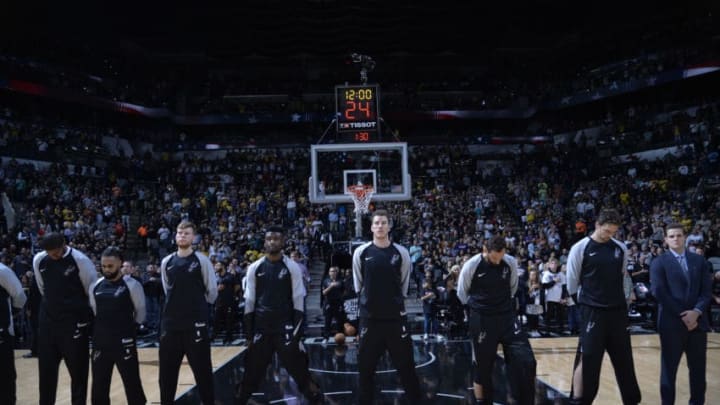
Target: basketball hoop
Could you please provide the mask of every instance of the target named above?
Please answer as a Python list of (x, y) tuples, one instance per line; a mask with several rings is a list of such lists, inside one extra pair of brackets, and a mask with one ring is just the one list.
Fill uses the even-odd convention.
[(353, 201), (355, 207), (354, 212), (357, 213), (359, 212), (364, 214), (368, 212), (368, 209), (371, 198), (374, 193), (374, 188), (369, 185), (358, 184), (356, 185), (352, 185), (347, 187), (347, 192), (351, 197)]

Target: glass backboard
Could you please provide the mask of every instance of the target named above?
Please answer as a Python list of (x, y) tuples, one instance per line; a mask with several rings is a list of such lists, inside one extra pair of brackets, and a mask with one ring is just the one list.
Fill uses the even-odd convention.
[(311, 145), (311, 175), (309, 181), (309, 198), (312, 203), (349, 203), (353, 201), (347, 191), (347, 187), (353, 184), (373, 185), (374, 190), (373, 201), (390, 201), (407, 200), (411, 198), (411, 180), (408, 171), (408, 158), (407, 143), (333, 144)]

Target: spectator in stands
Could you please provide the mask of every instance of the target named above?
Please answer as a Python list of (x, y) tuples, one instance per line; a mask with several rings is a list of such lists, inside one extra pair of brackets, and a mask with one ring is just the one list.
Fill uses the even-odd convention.
[(123, 274), (125, 276), (134, 278), (136, 281), (142, 284), (142, 279), (140, 275), (138, 267), (130, 260), (127, 260), (122, 263), (121, 271)]
[(225, 334), (223, 343), (227, 345), (232, 344), (237, 315), (236, 295), (242, 289), (235, 275), (226, 271), (225, 265), (220, 261), (215, 264), (215, 269), (218, 286), (218, 297), (215, 303), (215, 310), (213, 334), (213, 339), (221, 334), (220, 333), (224, 328)]
[(566, 282), (564, 273), (559, 271), (559, 261), (553, 257), (546, 264), (542, 273), (541, 281), (544, 289), (546, 308), (544, 319), (547, 329), (557, 333), (561, 331), (565, 316), (564, 312), (565, 300), (563, 296)]
[(18, 232), (17, 237), (17, 243), (18, 247), (22, 248), (26, 248), (28, 249), (31, 247), (32, 243), (29, 227), (25, 226)]
[(713, 300), (711, 306), (711, 316), (712, 326), (716, 332), (720, 332), (720, 270), (716, 270), (713, 274), (712, 293)]
[(147, 224), (143, 223), (137, 230), (137, 234), (140, 238), (141, 242), (141, 248), (143, 252), (147, 252), (148, 243), (147, 245), (148, 232), (148, 228)]
[(30, 252), (29, 248), (25, 247), (21, 247), (19, 254), (17, 254), (13, 260), (13, 269), (16, 275), (20, 277), (27, 273), (32, 271), (32, 260), (30, 256)]
[(438, 292), (433, 286), (430, 280), (425, 280), (423, 283), (423, 290), (420, 299), (422, 302), (423, 307), (424, 325), (423, 332), (424, 330), (424, 339), (427, 340), (429, 336), (437, 333), (436, 308), (436, 303), (438, 299)]
[(540, 277), (538, 271), (534, 269), (529, 271), (528, 288), (528, 299), (525, 312), (527, 319), (527, 327), (530, 331), (530, 337), (539, 337), (540, 335), (538, 331), (539, 325), (539, 317), (544, 314), (544, 307), (542, 304), (542, 285), (540, 282)]
[(162, 312), (163, 300), (163, 290), (161, 278), (156, 264), (149, 263), (146, 267), (146, 271), (143, 276), (143, 287), (145, 295), (146, 305), (146, 327), (149, 333), (158, 333), (160, 324), (160, 316)]
[(38, 333), (39, 329), (40, 307), (42, 297), (37, 284), (34, 272), (30, 270), (27, 274), (28, 286), (28, 299), (26, 308), (26, 312), (30, 322), (30, 351), (22, 356), (25, 358), (32, 358), (38, 356), (38, 344), (39, 338)]
[(345, 322), (345, 315), (343, 309), (343, 297), (345, 290), (345, 285), (343, 281), (339, 276), (339, 267), (333, 266), (328, 269), (328, 277), (324, 279), (322, 283), (323, 309), (324, 323), (323, 336), (326, 338), (332, 336), (333, 331), (339, 331)]

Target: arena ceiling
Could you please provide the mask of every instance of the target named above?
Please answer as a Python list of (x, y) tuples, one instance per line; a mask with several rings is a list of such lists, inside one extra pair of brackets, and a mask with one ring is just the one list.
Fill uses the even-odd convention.
[(222, 66), (251, 61), (259, 64), (299, 58), (335, 58), (355, 52), (381, 57), (394, 55), (424, 58), (462, 57), (479, 58), (485, 49), (509, 52), (530, 52), (551, 48), (562, 51), (563, 47), (598, 41), (627, 32), (637, 32), (650, 25), (674, 24), (691, 14), (708, 12), (705, 3), (663, 5), (649, 2), (578, 2), (541, 0), (528, 2), (446, 1), (315, 1), (301, 0), (289, 1), (267, 0), (238, 2), (230, 5), (172, 3), (164, 7), (150, 2), (140, 5), (100, 2), (82, 7), (64, 3), (35, 8), (27, 4), (10, 9), (4, 48), (16, 49), (26, 47), (49, 48), (83, 46), (117, 46), (123, 50), (149, 58), (205, 59)]

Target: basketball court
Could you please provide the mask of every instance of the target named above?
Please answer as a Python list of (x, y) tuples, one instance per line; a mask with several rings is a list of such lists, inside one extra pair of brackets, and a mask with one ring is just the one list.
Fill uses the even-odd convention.
[[(382, 142), (382, 121), (379, 110), (379, 88), (364, 81), (362, 86), (335, 86), (337, 114), (321, 141), (333, 125), (336, 131), (335, 143), (319, 143), (311, 146), (311, 172), (308, 181), (308, 198), (312, 204), (353, 204), (355, 209), (354, 221), (355, 240), (345, 242), (349, 251), (368, 236), (363, 234), (363, 218), (372, 204), (412, 199), (412, 183), (408, 165), (409, 149), (405, 142)], [(472, 399), (472, 375), (471, 346), (469, 340), (435, 337), (425, 340), (419, 334), (413, 336), (414, 364), (427, 400), (435, 404), (465, 404)], [(304, 342), (311, 372), (319, 383), (325, 395), (325, 403), (348, 405), (358, 403), (358, 343), (352, 336), (343, 344), (309, 336)], [(537, 404), (565, 404), (571, 389), (571, 376), (578, 343), (578, 337), (554, 337), (530, 339), (537, 362), (537, 375), (535, 386)], [(635, 367), (644, 403), (659, 404), (660, 345), (657, 334), (634, 334), (632, 338)], [(212, 347), (213, 366), (217, 404), (233, 404), (237, 387), (244, 373), (244, 345)], [(260, 392), (252, 394), (256, 403), (279, 404), (301, 404), (305, 402), (294, 382), (278, 363), (276, 356), (267, 371)], [(391, 360), (386, 354), (380, 361), (376, 374), (376, 397), (379, 403), (403, 403), (403, 390)], [(36, 403), (38, 399), (37, 376), (37, 359), (21, 358), (26, 351), (16, 351), (15, 360), (18, 373), (18, 404)], [(139, 350), (141, 379), (150, 404), (159, 404), (158, 369), (158, 348), (143, 348)], [(720, 397), (720, 334), (712, 333), (708, 335), (707, 364), (707, 402), (711, 403)], [(605, 355), (596, 404), (617, 404), (622, 403), (609, 359)], [(199, 398), (189, 366), (184, 362), (181, 368), (176, 404), (199, 404)], [(494, 372), (496, 404), (509, 404), (502, 352), (499, 350)], [(689, 388), (686, 364), (683, 358), (677, 378), (677, 402), (688, 402)], [(57, 404), (70, 404), (70, 381), (66, 368), (61, 364)], [(126, 403), (120, 376), (115, 372), (111, 389), (112, 403)]]
[[(466, 340), (422, 340), (420, 335), (414, 336), (415, 366), (425, 392), (436, 404), (465, 404), (471, 393), (471, 366), (470, 343)], [(308, 338), (305, 343), (313, 376), (319, 381), (325, 394), (326, 403), (349, 405), (357, 402), (357, 342), (350, 338), (343, 346), (323, 342), (316, 338)], [(577, 342), (576, 337), (530, 339), (537, 361), (536, 404), (565, 404), (570, 390), (570, 378)], [(635, 368), (645, 404), (660, 404), (659, 390), (660, 350), (657, 334), (632, 335)], [(243, 372), (244, 346), (213, 347), (213, 362), (217, 400), (218, 404), (232, 404), (234, 392)], [(260, 393), (253, 396), (257, 402), (272, 404), (303, 404), (304, 400), (284, 369), (274, 361), (268, 371)], [(16, 351), (15, 361), (18, 373), (18, 404), (38, 403), (37, 359), (22, 359), (23, 351)], [(149, 403), (159, 404), (157, 348), (139, 349), (141, 378)], [(376, 380), (379, 401), (390, 404), (402, 396), (402, 389), (389, 358), (384, 357), (379, 364)], [(720, 397), (720, 385), (717, 380), (720, 370), (720, 334), (713, 333), (708, 336), (707, 404)], [(621, 402), (612, 367), (606, 355), (600, 378), (600, 388), (595, 404), (617, 404)], [(177, 404), (199, 404), (191, 371), (185, 361), (181, 369), (177, 397)], [(685, 363), (683, 359), (677, 378), (677, 403), (686, 403), (690, 394)], [(70, 381), (65, 366), (61, 365), (57, 405), (70, 404)], [(495, 371), (497, 398), (506, 397), (502, 356), (499, 351)], [(111, 402), (117, 404), (126, 403), (119, 375), (115, 372), (111, 389)], [(496, 398), (496, 403), (507, 403)]]

